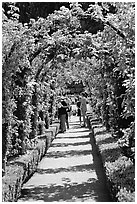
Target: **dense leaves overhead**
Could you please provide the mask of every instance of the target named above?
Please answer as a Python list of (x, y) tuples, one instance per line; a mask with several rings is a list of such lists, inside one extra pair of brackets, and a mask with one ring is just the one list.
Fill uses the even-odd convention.
[[(2, 26), (3, 38), (3, 112), (4, 117), (8, 125), (8, 129), (6, 137), (10, 138), (8, 148), (11, 148), (11, 140), (13, 140), (13, 135), (17, 131), (16, 137), (23, 141), (25, 137), (35, 137), (38, 132), (39, 112), (42, 111), (46, 118), (54, 118), (56, 110), (55, 102), (57, 97), (65, 92), (66, 82), (70, 83), (76, 80), (82, 80), (86, 86), (86, 90), (89, 94), (91, 104), (108, 129), (112, 131), (114, 136), (120, 137), (120, 145), (131, 149), (129, 154), (133, 159), (134, 135), (134, 106), (135, 96), (134, 92), (135, 86), (134, 82), (135, 78), (135, 3), (125, 2), (106, 3), (102, 2), (98, 3), (92, 2), (73, 3), (57, 2), (21, 2), (13, 3), (5, 2), (3, 5), (3, 22)], [(55, 89), (50, 85), (54, 82)]]

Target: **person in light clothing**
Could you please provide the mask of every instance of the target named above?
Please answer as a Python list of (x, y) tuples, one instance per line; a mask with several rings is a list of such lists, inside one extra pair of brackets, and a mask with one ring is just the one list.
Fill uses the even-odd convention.
[(82, 96), (80, 100), (81, 104), (81, 108), (80, 106), (81, 110), (81, 114), (83, 118), (83, 121), (84, 125), (82, 126), (86, 127), (87, 124), (86, 119), (87, 105), (85, 95), (86, 94), (82, 93)]

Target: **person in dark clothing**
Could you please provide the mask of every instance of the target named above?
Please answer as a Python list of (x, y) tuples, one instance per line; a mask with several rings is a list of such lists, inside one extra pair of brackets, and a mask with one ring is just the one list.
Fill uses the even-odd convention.
[(67, 105), (67, 109), (66, 110), (67, 114), (66, 112), (66, 121), (67, 129), (69, 129), (69, 114), (71, 110), (70, 101), (68, 97), (65, 97), (65, 101)]
[(81, 124), (81, 103), (79, 98), (78, 96), (77, 107), (77, 116), (79, 116), (80, 126)]
[(61, 100), (58, 106), (58, 117), (60, 120), (60, 132), (63, 133), (66, 131), (66, 124), (64, 123), (66, 123), (67, 109), (68, 108), (67, 104), (64, 100), (64, 98), (61, 98)]

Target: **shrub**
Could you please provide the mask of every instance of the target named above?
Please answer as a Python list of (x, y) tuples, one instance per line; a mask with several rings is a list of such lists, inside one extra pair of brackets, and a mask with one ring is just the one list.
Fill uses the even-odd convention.
[(134, 164), (131, 159), (123, 155), (123, 153), (118, 143), (118, 139), (113, 137), (111, 133), (106, 131), (106, 128), (98, 121), (100, 120), (94, 120), (90, 119), (91, 126), (95, 139), (97, 147), (102, 159), (103, 165), (105, 169), (108, 185), (110, 192), (111, 195), (114, 200), (114, 201), (123, 202), (134, 202), (135, 200), (135, 179), (134, 181), (135, 175), (135, 168)]

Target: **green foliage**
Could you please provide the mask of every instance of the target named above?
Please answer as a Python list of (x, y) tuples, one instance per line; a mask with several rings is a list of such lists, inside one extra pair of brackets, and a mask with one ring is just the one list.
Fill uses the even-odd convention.
[(127, 158), (129, 157), (124, 156), (122, 151), (118, 144), (118, 139), (113, 137), (111, 133), (107, 131), (106, 130), (105, 126), (102, 126), (102, 123), (99, 122), (99, 120), (94, 120), (90, 119), (91, 123), (91, 125), (95, 139), (96, 144), (98, 148), (98, 150), (101, 156), (106, 175), (108, 183), (108, 185), (112, 198), (117, 202), (134, 202), (135, 200), (135, 166), (131, 159)]
[[(3, 116), (8, 126), (8, 130), (6, 136), (8, 139), (8, 150), (7, 155), (11, 152), (23, 154), (23, 142), (25, 138), (30, 138), (35, 137), (38, 133), (39, 123), (43, 129), (48, 127), (54, 119), (56, 111), (56, 98), (60, 95), (66, 93), (66, 82), (71, 82), (75, 80), (82, 80), (85, 85), (91, 98), (91, 104), (98, 115), (101, 118), (107, 129), (112, 131), (114, 136), (122, 139), (122, 148), (126, 155), (133, 158), (134, 152), (134, 137), (135, 101), (135, 8), (134, 3), (127, 2), (118, 2), (114, 3), (92, 3), (91, 5), (87, 3), (72, 3), (69, 9), (64, 6), (50, 14), (44, 18), (41, 17), (27, 20), (23, 25), (19, 22), (18, 17), (19, 11), (13, 3), (6, 3), (6, 9), (3, 13), (3, 68)], [(17, 3), (21, 10), (26, 3)], [(34, 6), (32, 10), (36, 7), (31, 1), (28, 5)], [(54, 87), (51, 85), (54, 80)], [(126, 151), (123, 146), (127, 146)]]
[[(135, 78), (135, 60), (134, 62), (135, 36), (135, 11), (134, 4), (126, 3), (119, 3), (115, 4), (117, 8), (116, 15), (109, 14), (102, 20), (105, 22), (109, 22), (112, 26), (105, 25), (103, 32), (99, 32), (93, 36), (96, 47), (96, 55), (98, 50), (99, 63), (94, 66), (94, 63), (92, 66), (92, 70), (88, 76), (87, 80), (89, 85), (89, 91), (92, 93), (91, 96), (92, 103), (95, 110), (99, 115), (108, 129), (110, 128), (114, 136), (121, 138), (123, 138), (122, 141), (131, 141), (129, 142), (124, 142), (128, 147), (128, 151), (126, 148), (124, 153), (130, 157), (134, 155), (130, 151), (131, 147), (133, 150), (134, 143), (134, 139), (135, 135), (134, 128), (131, 122), (134, 122), (135, 106), (135, 86), (134, 82)], [(129, 132), (123, 134), (123, 130), (129, 128), (131, 131), (126, 130)], [(117, 32), (113, 25), (117, 25)], [(121, 36), (121, 30), (124, 33)], [(121, 17), (121, 13), (123, 14)]]
[(134, 168), (135, 168), (131, 161), (129, 160), (125, 157), (119, 157), (115, 162), (111, 163), (111, 162), (106, 165), (107, 172), (109, 179), (113, 184), (113, 188), (116, 189), (117, 193), (116, 196), (119, 202), (134, 202), (135, 198), (135, 193), (134, 195), (135, 189), (135, 184), (134, 180), (135, 176)]

